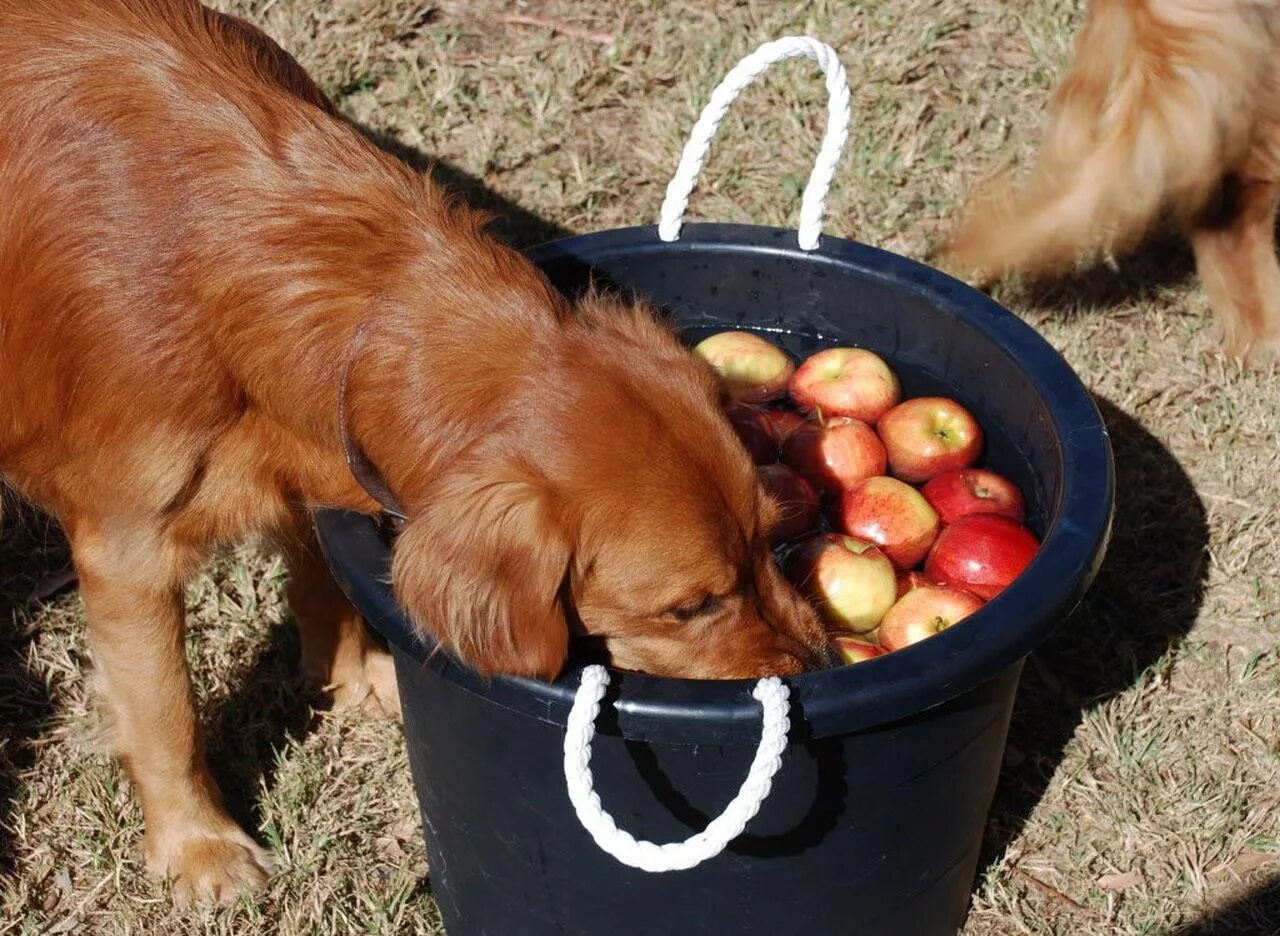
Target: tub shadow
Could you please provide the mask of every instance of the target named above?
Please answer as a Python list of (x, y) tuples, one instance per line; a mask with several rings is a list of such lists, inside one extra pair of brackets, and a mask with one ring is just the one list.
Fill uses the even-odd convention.
[(1209, 912), (1189, 925), (1170, 932), (1167, 936), (1274, 936), (1280, 932), (1280, 874), (1275, 874), (1237, 899), (1222, 907)]
[(32, 619), (39, 604), (31, 598), (34, 590), (52, 577), (70, 568), (69, 548), (57, 524), (33, 508), (5, 498), (0, 536), (0, 877), (16, 872), (14, 838), (6, 828), (9, 817), (14, 816), (23, 773), (34, 765), (39, 740), (55, 716), (55, 706), (46, 683), (26, 664), (36, 636)]
[(1143, 673), (1192, 627), (1202, 603), (1207, 572), (1208, 529), (1205, 509), (1190, 479), (1164, 445), (1114, 404), (1099, 398), (1098, 405), (1111, 436), (1116, 470), (1116, 513), (1110, 545), (1102, 569), (1078, 611), (1027, 661), (1015, 703), (1004, 765), (986, 831), (981, 869), (999, 859), (1045, 793), (1085, 712), (1136, 685)]

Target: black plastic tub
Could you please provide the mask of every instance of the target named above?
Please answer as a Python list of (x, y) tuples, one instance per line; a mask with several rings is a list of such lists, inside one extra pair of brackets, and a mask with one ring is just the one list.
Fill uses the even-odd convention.
[[(579, 824), (566, 793), (562, 751), (565, 723), (582, 671), (571, 667), (555, 685), (508, 677), (483, 681), (417, 636), (389, 595), (389, 545), (374, 520), (326, 511), (317, 517), (322, 545), (341, 585), (395, 653), (410, 761), (423, 816), (433, 889), (451, 936), (762, 934), (938, 936), (955, 932), (965, 915), (1023, 659), (1074, 609), (1100, 564), (1112, 515), (1113, 483), (1110, 447), (1099, 413), (1073, 371), (1035, 331), (985, 296), (928, 267), (876, 249), (826, 236), (816, 252), (800, 251), (793, 231), (753, 226), (690, 224), (677, 243), (662, 243), (651, 226), (563, 239), (530, 252), (556, 286), (571, 294), (594, 280), (642, 294), (672, 314), (692, 340), (725, 328), (761, 329), (799, 357), (832, 343), (869, 347), (892, 361), (908, 395), (946, 393), (973, 409), (988, 433), (984, 464), (1013, 478), (1028, 495), (1029, 522), (1044, 539), (1039, 555), (1012, 587), (964, 622), (923, 643), (863, 664), (792, 678), (793, 727), (783, 767), (758, 816), (724, 853), (689, 871), (652, 874), (626, 867), (600, 850)], [(614, 673), (591, 759), (596, 789), (623, 829), (654, 842), (681, 840), (704, 827), (737, 792), (759, 742), (761, 717), (750, 682), (701, 682)]]

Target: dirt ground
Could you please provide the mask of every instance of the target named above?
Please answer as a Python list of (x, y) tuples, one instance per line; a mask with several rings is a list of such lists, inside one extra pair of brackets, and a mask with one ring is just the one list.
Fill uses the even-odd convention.
[[(997, 295), (1056, 344), (1097, 396), (1113, 435), (1119, 479), (1115, 542), (1084, 608), (1027, 665), (965, 934), (1280, 934), (1280, 595), (1277, 588), (1280, 486), (1280, 399), (1275, 370), (1245, 373), (1216, 354), (1216, 333), (1184, 244), (1160, 235), (1135, 255), (1049, 288), (1004, 287)], [(761, 41), (794, 32), (815, 35), (836, 46), (849, 72), (855, 115), (829, 203), (830, 232), (924, 258), (968, 186), (1004, 160), (1027, 157), (1050, 84), (1066, 58), (1081, 5), (1065, 0), (836, 0), (427, 2), (412, 0), (223, 0), (292, 51), (348, 114), (413, 161), (440, 160), (436, 175), (500, 214), (499, 229), (518, 243), (654, 220), (685, 135), (721, 74)], [(53, 592), (68, 561), (61, 536), (36, 514), (10, 509), (0, 536), (0, 934), (440, 933), (398, 725), (317, 711), (294, 677), (297, 641), (281, 599), (281, 564), (247, 547), (216, 562), (189, 592), (190, 648), (216, 770), (235, 810), (273, 852), (281, 868), (265, 893), (229, 908), (178, 913), (138, 859), (141, 813), (98, 736), (80, 602), (72, 589)], [(747, 92), (724, 124), (690, 208), (694, 218), (791, 225), (824, 121), (822, 85), (812, 64), (788, 63)]]

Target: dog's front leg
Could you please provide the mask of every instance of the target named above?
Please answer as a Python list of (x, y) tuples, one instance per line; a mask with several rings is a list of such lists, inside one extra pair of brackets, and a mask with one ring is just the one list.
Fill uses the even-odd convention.
[(201, 556), (189, 555), (149, 525), (118, 521), (102, 522), (77, 518), (67, 524), (89, 625), (92, 648), (114, 730), (117, 750), (142, 804), (146, 826), (145, 849), (148, 868), (171, 879), (176, 901), (227, 900), (266, 881), (266, 853), (225, 813), (215, 783), (207, 769), (184, 650), (183, 582)]

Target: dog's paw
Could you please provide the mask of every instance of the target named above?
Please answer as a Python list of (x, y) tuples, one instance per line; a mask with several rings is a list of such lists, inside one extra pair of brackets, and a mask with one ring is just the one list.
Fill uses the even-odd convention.
[(154, 839), (147, 844), (147, 865), (152, 872), (167, 878), (171, 883), (174, 902), (184, 908), (194, 903), (230, 903), (240, 895), (261, 888), (270, 876), (271, 864), (267, 853), (239, 828), (232, 827), (218, 833), (198, 831), (185, 835)]
[(399, 719), (401, 715), (400, 701), (393, 660), (389, 652), (378, 648), (368, 648), (359, 661), (354, 661), (344, 666), (334, 666), (327, 688), (335, 710), (358, 708), (369, 713)]

